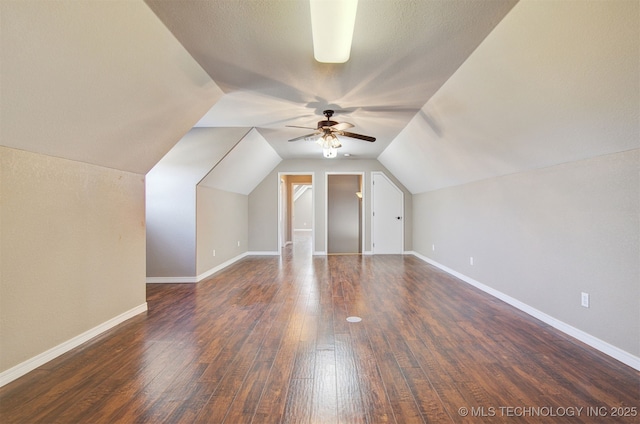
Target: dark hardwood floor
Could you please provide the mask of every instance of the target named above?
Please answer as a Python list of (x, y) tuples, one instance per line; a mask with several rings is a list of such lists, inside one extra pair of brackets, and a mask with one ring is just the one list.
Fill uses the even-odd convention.
[[(412, 256), (344, 256), (312, 257), (307, 244), (299, 243), (282, 257), (248, 257), (199, 284), (148, 285), (148, 312), (134, 318), (0, 389), (0, 423), (273, 423), (568, 422), (607, 423), (640, 421), (640, 373), (598, 352)], [(362, 317), (362, 322), (347, 322), (353, 316)]]

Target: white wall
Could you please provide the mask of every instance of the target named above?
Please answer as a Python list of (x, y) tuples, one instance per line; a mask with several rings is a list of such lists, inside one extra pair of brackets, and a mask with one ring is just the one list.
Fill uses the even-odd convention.
[(144, 176), (39, 154), (0, 147), (0, 323), (0, 372), (13, 368), (129, 311), (146, 309), (145, 266)]
[[(639, 233), (640, 223), (639, 192), (640, 155), (638, 149), (438, 190), (414, 196), (414, 251), (565, 323), (635, 356), (640, 356), (640, 296)], [(591, 294), (590, 308), (580, 307), (581, 291)], [(473, 267), (469, 261), (471, 255), (474, 259)]]

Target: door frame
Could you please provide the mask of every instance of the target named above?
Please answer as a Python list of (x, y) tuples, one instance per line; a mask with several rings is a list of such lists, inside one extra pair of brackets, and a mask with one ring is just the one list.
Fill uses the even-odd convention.
[(328, 250), (328, 215), (329, 175), (358, 175), (362, 178), (360, 179), (361, 187), (361, 192), (362, 196), (361, 201), (361, 211), (360, 215), (361, 235), (360, 245), (361, 254), (365, 255), (365, 225), (366, 221), (365, 204), (365, 192), (364, 188), (365, 182), (365, 172), (359, 171), (325, 171), (325, 175), (324, 216), (325, 221), (324, 224), (324, 237), (325, 255), (329, 254)]
[(374, 208), (375, 195), (374, 180), (374, 175), (380, 175), (393, 187), (400, 193), (401, 199), (402, 220), (401, 233), (401, 252), (398, 254), (404, 254), (405, 249), (404, 246), (405, 241), (404, 239), (405, 225), (404, 194), (403, 190), (394, 183), (384, 172), (380, 171), (371, 171), (371, 211), (372, 215), (371, 220), (372, 220), (371, 229), (371, 246), (372, 254), (376, 254), (375, 249), (375, 220), (373, 214), (375, 213)]
[[(311, 177), (311, 187), (313, 191), (311, 210), (312, 208), (312, 219), (311, 225), (312, 235), (311, 239), (312, 246), (311, 250), (314, 251), (315, 247), (315, 233), (316, 229), (315, 220), (315, 172), (284, 172), (278, 172), (277, 178), (278, 196), (278, 213), (277, 217), (278, 223), (277, 237), (278, 255), (281, 256), (284, 245), (285, 245), (284, 234), (285, 229), (283, 219), (284, 204), (289, 196), (283, 196), (283, 177), (290, 176), (302, 175)], [(285, 193), (290, 192), (290, 187), (285, 183)], [(294, 205), (286, 205), (289, 211)], [(290, 222), (291, 228), (293, 225), (293, 221)], [(293, 228), (290, 229), (293, 233)]]

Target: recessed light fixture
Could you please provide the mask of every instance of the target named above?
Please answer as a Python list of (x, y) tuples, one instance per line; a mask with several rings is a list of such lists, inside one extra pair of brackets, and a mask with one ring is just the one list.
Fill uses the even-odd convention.
[(349, 60), (355, 22), (358, 0), (310, 0), (311, 19), (314, 50), (314, 57), (318, 62), (329, 63), (343, 63)]

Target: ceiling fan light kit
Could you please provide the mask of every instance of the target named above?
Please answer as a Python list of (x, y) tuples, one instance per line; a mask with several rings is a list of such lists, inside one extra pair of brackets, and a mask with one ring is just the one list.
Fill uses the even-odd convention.
[(317, 143), (322, 146), (323, 152), (323, 156), (326, 158), (333, 158), (337, 157), (337, 149), (341, 147), (341, 143), (335, 135), (329, 133), (318, 139)]
[(349, 60), (356, 15), (358, 0), (310, 0), (311, 21), (314, 50), (314, 57), (318, 62), (329, 63), (343, 63)]
[[(354, 127), (352, 123), (343, 122), (341, 123), (331, 120), (334, 110), (325, 110), (323, 113), (326, 119), (318, 122), (314, 133), (304, 135), (289, 140), (289, 142), (293, 142), (301, 140), (314, 140), (323, 148), (323, 156), (326, 158), (335, 158), (337, 155), (337, 149), (343, 146), (337, 136), (341, 136), (353, 138), (370, 142), (375, 142), (376, 138), (369, 136), (343, 131), (346, 129)], [(287, 127), (311, 129), (315, 129), (310, 127), (290, 126)]]

